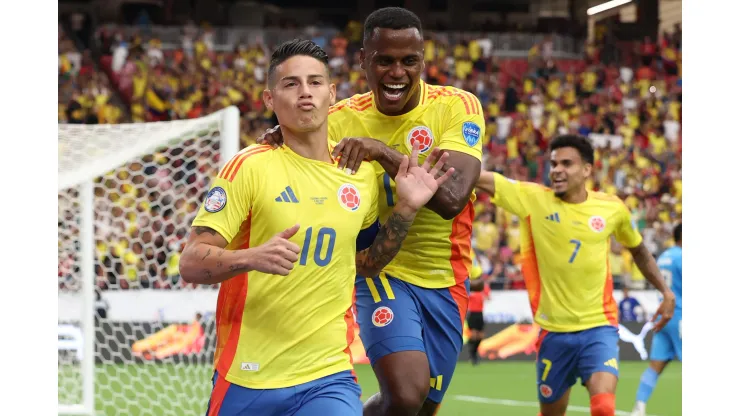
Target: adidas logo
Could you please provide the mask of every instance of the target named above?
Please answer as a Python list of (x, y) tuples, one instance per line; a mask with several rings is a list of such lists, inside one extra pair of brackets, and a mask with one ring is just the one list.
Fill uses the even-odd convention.
[(610, 367), (611, 367), (618, 370), (618, 363), (616, 359), (613, 358), (608, 360), (604, 363), (605, 366)]
[(280, 196), (276, 197), (275, 200), (276, 202), (297, 203), (299, 202), (292, 189), (290, 186), (287, 186), (284, 191), (281, 192)]
[(556, 211), (556, 213), (550, 215), (546, 217), (544, 217), (548, 220), (560, 223), (560, 220), (559, 215)]

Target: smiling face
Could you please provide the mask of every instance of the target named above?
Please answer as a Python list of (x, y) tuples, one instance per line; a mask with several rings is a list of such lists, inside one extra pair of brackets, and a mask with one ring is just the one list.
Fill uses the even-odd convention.
[(327, 69), (324, 63), (310, 56), (298, 55), (289, 58), (276, 67), (269, 81), (269, 89), (264, 91), (263, 98), (267, 107), (275, 112), (281, 126), (295, 132), (315, 131), (327, 121), (329, 107), (334, 103), (336, 92), (336, 86), (330, 83)]
[(572, 147), (564, 147), (555, 149), (551, 152), (550, 161), (551, 168), (549, 174), (552, 185), (551, 186), (556, 196), (562, 199), (567, 195), (572, 193), (579, 192), (585, 185), (585, 180), (590, 176), (592, 168), (591, 164), (585, 162), (576, 148)]
[(380, 112), (387, 115), (398, 115), (403, 114), (415, 108), (419, 101), (420, 93), (420, 76), (424, 69), (423, 50), (423, 38), (416, 28), (394, 30), (377, 28), (365, 43), (361, 53), (362, 68), (366, 71), (366, 76)]

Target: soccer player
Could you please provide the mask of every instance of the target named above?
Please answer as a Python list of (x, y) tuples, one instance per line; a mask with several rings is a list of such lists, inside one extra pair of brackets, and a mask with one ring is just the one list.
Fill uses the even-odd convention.
[(377, 273), (398, 251), (419, 208), (426, 204), (440, 185), (451, 176), (447, 173), (434, 180), (447, 154), (442, 154), (436, 166), (430, 169), (428, 158), (422, 167), (417, 165), (418, 145), (402, 162), (396, 179), (399, 201), (380, 228), (376, 206), (379, 192), (371, 164), (362, 165), (355, 176), (344, 173), (331, 156), (332, 143), (328, 142), (327, 125), (328, 110), (335, 97), (335, 86), (329, 82), (327, 53), (310, 41), (288, 41), (273, 52), (268, 72), (268, 89), (262, 94), (267, 107), (274, 110), (283, 127), (286, 146), (276, 149), (255, 144), (238, 153), (218, 174), (192, 226), (192, 231), (181, 258), (180, 271), (184, 281), (201, 284), (221, 283), (216, 313), (217, 336), (212, 393), (207, 415), (361, 415), (360, 388), (351, 370), (350, 347), (354, 333), (352, 307), (355, 273)]
[(676, 295), (676, 308), (673, 317), (664, 328), (654, 334), (651, 347), (649, 366), (642, 375), (637, 393), (636, 403), (631, 416), (646, 416), (646, 405), (658, 380), (659, 375), (663, 372), (668, 363), (674, 359), (682, 360), (682, 226), (680, 222), (674, 229), (673, 233), (675, 246), (665, 251), (658, 259), (658, 266), (667, 284)]
[(610, 235), (629, 249), (641, 272), (664, 296), (654, 320), (660, 315), (656, 328), (660, 329), (668, 323), (674, 312), (675, 296), (662, 279), (656, 263), (633, 224), (628, 210), (619, 198), (586, 189), (585, 182), (592, 172), (594, 149), (585, 137), (573, 135), (555, 137), (550, 143), (551, 189), (538, 184), (514, 181), (492, 172), (482, 172), (477, 187), (493, 196), (493, 203), (522, 219), (522, 267), (534, 321), (542, 328), (539, 339), (536, 370), (541, 416), (561, 416), (565, 414), (571, 388), (579, 377), (590, 394), (591, 414), (595, 416), (613, 416), (615, 412), (615, 393), (618, 375), (618, 314), (608, 262)]
[(470, 333), (468, 339), (471, 360), (473, 365), (477, 365), (479, 361), (479, 356), (478, 352), (480, 344), (484, 336), (484, 321), (483, 314), (484, 304), (490, 295), (490, 287), (483, 277), (483, 272), (475, 254), (473, 254), (473, 263), (470, 276), (471, 282), (480, 279), (483, 284), (483, 290), (469, 293), (469, 304), (467, 322)]
[[(329, 136), (340, 141), (332, 154), (341, 159), (337, 167), (356, 173), (363, 160), (372, 160), (380, 188), (381, 220), (386, 219), (398, 202), (397, 185), (393, 179), (404, 156), (410, 154), (413, 143), (421, 144), (422, 158), (436, 146), (447, 151), (449, 158), (443, 170), (453, 167), (455, 172), (419, 213), (399, 254), (379, 275), (359, 273), (356, 283), (358, 320), (361, 338), (379, 383), (380, 392), (365, 401), (365, 415), (431, 415), (435, 413), (450, 383), (463, 343), (462, 334), (468, 303), (474, 194), (473, 189), (480, 173), (484, 121), (481, 104), (475, 96), (458, 88), (429, 85), (420, 79), (424, 66), (424, 43), (421, 22), (415, 14), (403, 8), (390, 7), (374, 11), (365, 20), (361, 60), (371, 91), (342, 101), (331, 107), (329, 118)], [(263, 135), (262, 140), (273, 145), (281, 145), (280, 130), (277, 126)], [(480, 283), (474, 289), (483, 290)]]

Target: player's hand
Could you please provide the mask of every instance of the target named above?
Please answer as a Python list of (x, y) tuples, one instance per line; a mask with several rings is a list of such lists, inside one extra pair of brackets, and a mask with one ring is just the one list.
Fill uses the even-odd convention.
[(388, 146), (376, 139), (361, 137), (349, 137), (341, 140), (333, 150), (332, 155), (335, 159), (339, 158), (338, 169), (348, 169), (348, 173), (354, 174), (358, 171), (363, 160), (369, 161), (373, 161), (378, 159), (382, 156), (384, 148)]
[(266, 130), (256, 141), (257, 144), (264, 145), (269, 145), (275, 148), (282, 146), (284, 143), (280, 127), (281, 126), (277, 125), (274, 127)]
[[(651, 321), (655, 324), (654, 328), (656, 332), (660, 331), (671, 319), (673, 316), (676, 302), (674, 293), (669, 290), (663, 294), (663, 299)], [(660, 317), (659, 321), (656, 323), (654, 322)]]
[(294, 267), (294, 263), (298, 260), (299, 246), (288, 240), (299, 231), (300, 226), (297, 224), (277, 234), (265, 243), (252, 249), (248, 261), (250, 269), (269, 274), (287, 276)]
[[(415, 212), (425, 205), (433, 196), (439, 187), (451, 177), (454, 172), (454, 168), (450, 168), (443, 174), (439, 175), (442, 168), (449, 155), (448, 153), (435, 149), (432, 153), (425, 161), (422, 166), (418, 166), (418, 159), (420, 144), (415, 143), (410, 157), (404, 155), (395, 178), (396, 188), (396, 192), (399, 200), (397, 205), (406, 207)], [(432, 166), (434, 159), (437, 162)]]

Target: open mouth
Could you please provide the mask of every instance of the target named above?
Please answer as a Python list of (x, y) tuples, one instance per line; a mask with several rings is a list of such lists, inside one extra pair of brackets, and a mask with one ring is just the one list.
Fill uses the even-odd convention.
[(554, 184), (552, 185), (565, 185), (567, 184), (567, 180), (565, 179), (553, 179), (552, 183)]
[(381, 89), (385, 98), (390, 101), (399, 101), (407, 90), (409, 89), (409, 84), (381, 84)]

